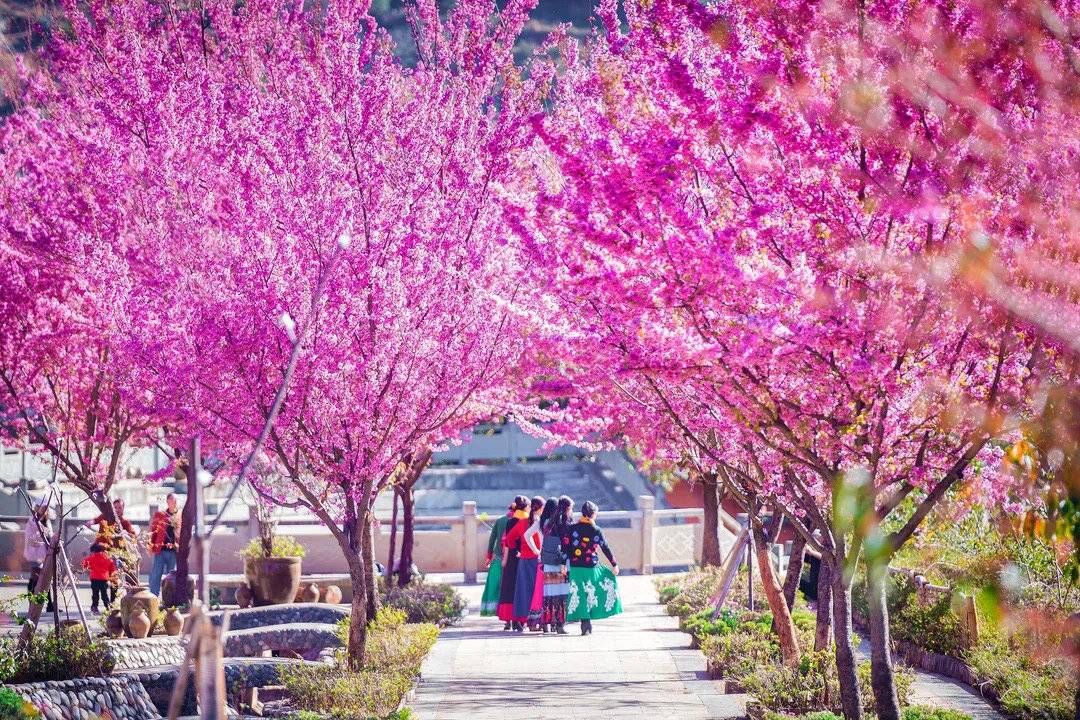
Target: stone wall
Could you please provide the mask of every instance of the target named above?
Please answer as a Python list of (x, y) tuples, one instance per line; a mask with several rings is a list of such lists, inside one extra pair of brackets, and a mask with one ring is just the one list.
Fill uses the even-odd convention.
[[(246, 688), (273, 686), (280, 684), (279, 671), (283, 666), (307, 664), (303, 661), (278, 658), (261, 658), (237, 659), (227, 658), (224, 664), (226, 685), (230, 696), (230, 702), (235, 702), (237, 695)], [(151, 702), (162, 716), (167, 714), (172, 691), (179, 678), (179, 668), (175, 666), (128, 672), (124, 675), (134, 678), (140, 683)], [(197, 710), (194, 688), (195, 684), (193, 671), (189, 671), (189, 680), (184, 702), (180, 711), (181, 715), (197, 715)], [(152, 714), (145, 717), (157, 717)]]
[[(311, 603), (295, 603), (229, 611), (229, 632), (277, 625), (298, 623), (334, 624), (343, 619), (349, 617), (350, 608), (345, 606)], [(222, 612), (214, 612), (209, 615), (214, 625), (220, 625), (223, 616)]]
[(105, 641), (110, 656), (114, 658), (116, 671), (160, 666), (177, 665), (184, 661), (186, 649), (186, 638), (182, 636), (156, 636), (143, 639), (111, 639)]
[(306, 658), (315, 659), (323, 649), (341, 647), (342, 643), (337, 633), (336, 625), (321, 623), (293, 623), (285, 625), (278, 625), (240, 630), (230, 630), (225, 639), (224, 655), (231, 658), (260, 656), (265, 652), (278, 652), (287, 651), (294, 652)]
[(117, 720), (152, 720), (160, 717), (157, 709), (137, 678), (121, 675), (107, 678), (85, 678), (63, 681), (32, 683), (7, 686), (29, 700), (42, 710), (45, 720), (91, 720), (108, 708)]

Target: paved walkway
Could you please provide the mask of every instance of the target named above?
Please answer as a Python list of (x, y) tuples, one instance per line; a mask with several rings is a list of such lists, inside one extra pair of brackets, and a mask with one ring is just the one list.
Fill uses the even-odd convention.
[(514, 717), (655, 718), (741, 718), (745, 712), (743, 696), (719, 695), (717, 683), (708, 679), (702, 653), (689, 647), (689, 636), (679, 631), (676, 620), (666, 615), (658, 604), (650, 576), (626, 576), (619, 578), (624, 614), (594, 623), (594, 634), (582, 638), (574, 625), (569, 636), (503, 632), (497, 619), (478, 617), (480, 587), (459, 588), (470, 602), (470, 615), (458, 626), (445, 630), (424, 665), (415, 701), (409, 704), (420, 720), (503, 720)]
[[(962, 711), (970, 715), (975, 720), (1005, 720), (1005, 716), (973, 689), (950, 678), (916, 668), (909, 700), (910, 704)], [(860, 660), (870, 659), (869, 639), (863, 637), (856, 651)]]

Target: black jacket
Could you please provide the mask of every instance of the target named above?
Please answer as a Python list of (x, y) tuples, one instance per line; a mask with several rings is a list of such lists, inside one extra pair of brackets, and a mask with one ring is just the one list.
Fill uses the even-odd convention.
[(605, 539), (601, 530), (592, 523), (586, 522), (579, 522), (570, 526), (563, 535), (562, 540), (564, 552), (568, 556), (571, 567), (595, 567), (599, 562), (599, 552), (604, 553), (613, 566), (617, 564), (612, 552)]

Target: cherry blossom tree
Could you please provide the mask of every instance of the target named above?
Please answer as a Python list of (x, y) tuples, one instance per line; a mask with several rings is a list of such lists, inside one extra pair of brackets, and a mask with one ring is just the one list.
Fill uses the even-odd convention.
[[(113, 231), (94, 239), (125, 259), (131, 274), (127, 303), (139, 310), (120, 324), (124, 354), (140, 367), (158, 405), (170, 409), (185, 434), (204, 433), (226, 457), (242, 457), (263, 425), (298, 336), (296, 368), (266, 445), (286, 482), (256, 488), (278, 504), (307, 508), (324, 522), (340, 544), (355, 589), (348, 652), (352, 667), (362, 665), (366, 625), (375, 602), (371, 530), (373, 498), (400, 472), (399, 465), (462, 427), (495, 412), (502, 379), (515, 364), (529, 318), (529, 292), (517, 280), (520, 257), (494, 200), (496, 190), (517, 169), (516, 157), (532, 138), (530, 122), (542, 98), (544, 73), (525, 79), (513, 63), (512, 46), (527, 17), (529, 2), (508, 3), (494, 16), (492, 2), (462, 2), (443, 20), (434, 2), (417, 2), (410, 10), (418, 64), (403, 66), (390, 39), (359, 0), (306, 9), (303, 4), (210, 2), (191, 9), (148, 2), (67, 4), (70, 33), (54, 38), (46, 51), (47, 72), (29, 73), (21, 122), (57, 147), (56, 183), (90, 186), (102, 179), (101, 194), (85, 203)], [(66, 151), (76, 158), (104, 150), (110, 161), (101, 169), (61, 161)], [(76, 224), (80, 213), (56, 202), (36, 213)]]
[[(97, 202), (117, 189), (102, 176), (78, 187), (55, 170), (67, 164), (104, 166), (108, 163), (89, 147), (69, 149), (48, 143), (52, 120), (27, 113), (13, 116), (0, 127), (1, 196), (5, 211), (0, 222), (0, 409), (4, 440), (50, 459), (60, 476), (87, 494), (107, 518), (114, 513), (108, 494), (135, 448), (155, 443), (160, 426), (167, 421), (145, 384), (142, 369), (123, 352), (124, 328), (132, 315), (132, 273), (122, 247), (113, 244), (123, 219)], [(62, 216), (54, 212), (59, 203), (71, 210)]]
[[(547, 171), (537, 204), (511, 203), (511, 214), (528, 246), (551, 268), (551, 284), (598, 351), (578, 352), (574, 379), (608, 417), (613, 390), (677, 423), (687, 443), (761, 496), (774, 498), (835, 567), (833, 595), (844, 714), (862, 715), (849, 641), (850, 585), (856, 560), (869, 559), (875, 694), (880, 717), (897, 716), (882, 585), (886, 561), (917, 529), (928, 512), (962, 480), (990, 502), (1009, 499), (1009, 478), (1000, 471), (1000, 444), (1013, 439), (1036, 383), (1054, 376), (1060, 348), (987, 302), (958, 302), (949, 289), (924, 273), (990, 231), (998, 245), (1015, 251), (1045, 238), (1011, 221), (1035, 171), (989, 163), (978, 141), (979, 106), (932, 103), (936, 74), (894, 72), (906, 63), (893, 39), (916, 36), (927, 23), (959, 34), (972, 14), (987, 22), (988, 7), (974, 3), (955, 17), (939, 7), (902, 12), (890, 5), (779, 4), (766, 9), (747, 4), (627, 3), (628, 32), (622, 32), (612, 3), (605, 4), (606, 30), (560, 77), (555, 110), (536, 124), (545, 145), (537, 166)], [(1018, 90), (995, 99), (1008, 118), (1038, 117), (1047, 108)], [(934, 48), (914, 46), (915, 67), (936, 57)], [(878, 521), (898, 516), (898, 531), (884, 535)], [(1051, 57), (1064, 53), (1050, 37), (1042, 48)], [(989, 58), (1020, 79), (1009, 58)]]

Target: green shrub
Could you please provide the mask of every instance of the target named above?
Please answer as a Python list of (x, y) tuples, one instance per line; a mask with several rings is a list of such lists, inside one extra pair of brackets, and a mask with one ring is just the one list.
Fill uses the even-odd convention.
[(666, 605), (681, 593), (681, 588), (676, 585), (669, 585), (659, 590), (659, 603)]
[(965, 658), (976, 670), (978, 675), (987, 679), (999, 696), (1002, 707), (1008, 715), (1019, 720), (1072, 720), (1075, 716), (1075, 697), (1077, 682), (1064, 660), (1050, 661), (1035, 658), (1031, 654), (1019, 651), (1003, 638), (989, 635), (980, 640), (979, 644), (965, 653)]
[[(293, 536), (275, 535), (273, 540), (271, 557), (296, 557), (301, 558), (305, 556), (307, 550)], [(242, 557), (249, 559), (260, 559), (266, 557), (260, 538), (252, 539), (241, 553)]]
[[(840, 710), (840, 688), (833, 655), (828, 652), (809, 652), (802, 655), (798, 666), (791, 668), (779, 664), (778, 659), (769, 664), (760, 665), (742, 679), (743, 686), (769, 711), (798, 715), (809, 713), (817, 720), (827, 720)], [(907, 705), (914, 676), (913, 672), (903, 666), (893, 669), (899, 703), (902, 707)], [(870, 682), (870, 662), (865, 662), (856, 667), (866, 712), (873, 714), (874, 697)]]
[(0, 720), (35, 720), (42, 717), (40, 710), (30, 702), (14, 691), (8, 688), (0, 688)]
[(740, 682), (755, 671), (759, 666), (778, 665), (780, 658), (780, 647), (771, 634), (740, 628), (739, 631), (726, 635), (718, 635), (707, 637), (701, 642), (701, 650), (706, 657), (712, 670), (722, 678)]
[(382, 600), (385, 605), (405, 611), (408, 623), (432, 623), (443, 626), (455, 623), (463, 617), (467, 602), (449, 584), (429, 584), (416, 582), (404, 588), (393, 586), (383, 593)]
[(742, 680), (745, 689), (764, 707), (771, 711), (795, 714), (801, 714), (825, 709), (834, 710), (839, 707), (839, 689), (835, 679), (835, 667), (830, 653), (811, 653), (804, 654), (797, 667), (789, 667), (776, 663), (760, 666)]
[[(904, 573), (889, 573), (886, 580), (886, 601), (889, 617), (890, 634), (894, 640), (909, 642), (928, 651), (959, 658), (969, 643), (960, 618), (952, 611), (951, 596), (945, 595), (932, 604), (926, 604), (919, 601), (913, 580)], [(865, 617), (869, 616), (867, 589), (864, 575), (854, 583), (852, 590), (852, 606), (855, 611)]]
[[(294, 704), (299, 710), (331, 716), (335, 718), (384, 717), (394, 712), (419, 672), (420, 666), (438, 636), (438, 628), (431, 623), (405, 624), (405, 612), (392, 608), (382, 608), (369, 627), (364, 669), (358, 673), (347, 670), (342, 655), (337, 665), (315, 666), (289, 666), (282, 669), (281, 680)], [(347, 636), (349, 623), (346, 619), (339, 624), (339, 631)]]
[(830, 711), (818, 711), (803, 715), (799, 720), (843, 720), (842, 716), (836, 714)]
[(114, 660), (108, 653), (106, 644), (99, 639), (89, 639), (82, 626), (61, 628), (60, 632), (42, 631), (34, 633), (24, 655), (17, 652), (17, 640), (13, 638), (0, 640), (0, 683), (24, 683), (51, 680), (61, 680), (108, 675), (114, 669)]
[(706, 609), (686, 619), (683, 623), (683, 629), (701, 639), (713, 635), (723, 635), (733, 633), (740, 626), (740, 612), (724, 607), (717, 616), (713, 617), (714, 613), (713, 609)]
[(903, 709), (901, 713), (901, 720), (973, 720), (969, 714), (959, 711), (948, 709), (925, 707), (927, 706), (911, 706)]

